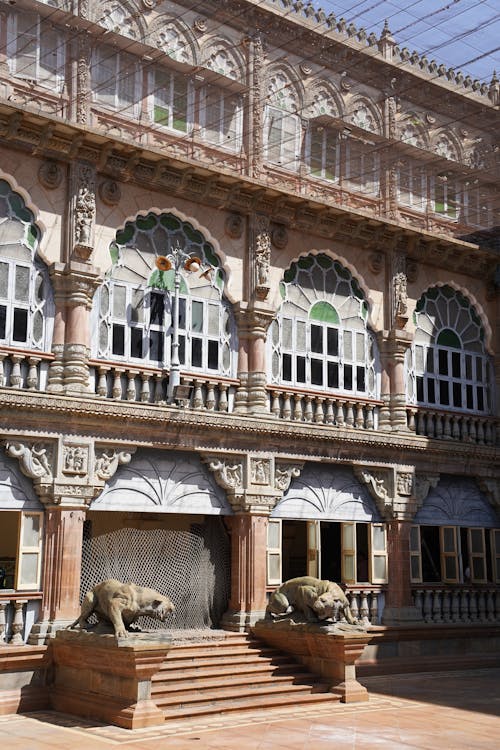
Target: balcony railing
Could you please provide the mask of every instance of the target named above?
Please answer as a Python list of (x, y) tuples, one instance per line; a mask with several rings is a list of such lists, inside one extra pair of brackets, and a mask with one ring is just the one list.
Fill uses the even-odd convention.
[(49, 364), (53, 359), (53, 355), (40, 352), (28, 352), (7, 347), (3, 347), (0, 351), (0, 387), (37, 391), (45, 391), (46, 389)]
[(22, 645), (26, 643), (32, 626), (38, 619), (38, 612), (42, 596), (41, 592), (32, 593), (18, 592), (2, 592), (0, 595), (0, 646), (11, 645)]
[[(98, 397), (113, 400), (165, 405), (167, 396), (168, 374), (160, 369), (132, 367), (106, 362), (94, 361), (90, 363), (91, 387)], [(215, 376), (181, 374), (181, 384), (191, 386), (190, 397), (183, 402), (186, 408), (225, 412), (232, 411), (237, 380)]]
[(500, 588), (493, 587), (447, 586), (421, 586), (413, 589), (413, 594), (415, 606), (422, 614), (425, 623), (494, 623), (500, 621)]
[(379, 587), (358, 585), (355, 588), (351, 586), (346, 590), (346, 595), (349, 601), (351, 611), (354, 617), (365, 625), (377, 625), (381, 623), (383, 614), (385, 599), (384, 591)]
[(407, 424), (409, 429), (417, 434), (431, 438), (487, 445), (495, 445), (497, 436), (497, 419), (494, 417), (446, 412), (440, 410), (418, 407), (407, 407)]
[(329, 396), (322, 394), (272, 386), (268, 388), (269, 393), (270, 411), (275, 417), (290, 421), (299, 421), (348, 428), (371, 430), (377, 429), (379, 409), (382, 402), (364, 400), (342, 396)]

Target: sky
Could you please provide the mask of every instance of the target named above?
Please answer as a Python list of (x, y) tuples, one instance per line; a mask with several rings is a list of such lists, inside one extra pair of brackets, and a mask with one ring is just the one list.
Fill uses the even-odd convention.
[(429, 60), (434, 58), (438, 64), (442, 63), (482, 81), (490, 82), (494, 69), (500, 75), (500, 0), (401, 0), (360, 0), (313, 0), (315, 7), (322, 7), (326, 14), (333, 12), (338, 19), (342, 17), (359, 27), (365, 27), (368, 34), (373, 31), (379, 36), (386, 18), (390, 29), (399, 46), (415, 50), (421, 54), (425, 52)]

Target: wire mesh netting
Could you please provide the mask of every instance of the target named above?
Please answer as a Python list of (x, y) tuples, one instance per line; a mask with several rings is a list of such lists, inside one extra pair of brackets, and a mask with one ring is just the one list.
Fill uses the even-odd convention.
[(222, 614), (226, 611), (230, 593), (230, 551), (228, 537), (220, 518), (208, 518), (203, 524), (192, 525), (190, 531), (155, 528), (151, 529), (122, 528), (92, 538), (91, 524), (87, 522), (84, 533), (82, 563), (81, 598), (99, 582), (111, 578), (152, 588), (171, 598), (176, 608), (175, 616), (169, 615), (165, 624), (146, 616), (139, 618), (136, 623), (140, 629), (206, 629), (218, 627)]

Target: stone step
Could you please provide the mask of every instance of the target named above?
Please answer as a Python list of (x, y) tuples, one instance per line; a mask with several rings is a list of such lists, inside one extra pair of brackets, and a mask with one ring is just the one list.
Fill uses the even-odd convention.
[(265, 664), (278, 666), (285, 663), (291, 663), (290, 656), (274, 651), (270, 654), (263, 655), (258, 652), (252, 653), (243, 653), (235, 655), (221, 654), (204, 654), (197, 657), (175, 657), (172, 650), (162, 666), (159, 674), (177, 669), (198, 669), (215, 668), (232, 664), (236, 670), (242, 665), (256, 664)]
[(300, 695), (282, 692), (271, 695), (265, 695), (259, 694), (252, 696), (225, 701), (215, 701), (211, 703), (183, 706), (172, 706), (164, 707), (158, 702), (159, 707), (164, 709), (165, 721), (185, 719), (189, 719), (195, 717), (221, 715), (233, 712), (240, 712), (264, 709), (277, 709), (290, 706), (296, 708), (320, 704), (333, 704), (340, 701), (340, 697), (332, 693), (307, 693)]
[(297, 671), (297, 673), (278, 674), (270, 673), (264, 673), (251, 676), (251, 682), (249, 682), (249, 675), (245, 674), (239, 675), (230, 675), (222, 677), (218, 674), (201, 679), (191, 680), (187, 675), (176, 681), (168, 681), (154, 682), (152, 686), (152, 699), (156, 701), (161, 697), (182, 699), (184, 695), (199, 695), (202, 690), (216, 690), (226, 688), (231, 689), (233, 697), (249, 689), (255, 690), (268, 685), (277, 686), (283, 685), (288, 686), (307, 686), (311, 689), (317, 688), (319, 683), (316, 676), (305, 671), (301, 673)]
[(223, 707), (226, 701), (230, 702), (265, 697), (271, 697), (275, 695), (279, 697), (290, 695), (302, 697), (317, 694), (324, 694), (328, 692), (328, 685), (321, 683), (313, 685), (278, 684), (250, 685), (240, 686), (236, 691), (231, 687), (216, 687), (198, 690), (194, 688), (184, 694), (169, 693), (161, 696), (155, 695), (154, 701), (160, 708), (167, 709), (176, 706), (183, 708), (187, 706), (202, 706), (217, 703)]
[(303, 676), (304, 673), (308, 673), (307, 667), (293, 662), (288, 657), (278, 664), (268, 663), (247, 663), (239, 664), (236, 669), (233, 663), (225, 664), (216, 668), (204, 668), (198, 667), (188, 668), (178, 667), (170, 670), (166, 664), (160, 671), (152, 677), (152, 684), (159, 682), (170, 684), (180, 681), (187, 680), (214, 679), (230, 677), (238, 678), (243, 675), (248, 679), (254, 679), (260, 675), (286, 675), (290, 676), (297, 675)]
[(281, 653), (271, 646), (261, 645), (255, 642), (237, 644), (224, 644), (216, 643), (208, 645), (192, 644), (186, 646), (182, 645), (174, 645), (169, 652), (168, 661), (203, 658), (207, 658), (223, 656), (226, 658), (243, 655), (247, 656), (254, 655), (270, 655)]

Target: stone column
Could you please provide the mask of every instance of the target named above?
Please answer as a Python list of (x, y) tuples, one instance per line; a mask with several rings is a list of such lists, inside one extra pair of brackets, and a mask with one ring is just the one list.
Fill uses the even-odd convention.
[(234, 413), (239, 414), (246, 414), (248, 410), (248, 384), (249, 362), (249, 333), (247, 323), (248, 318), (245, 303), (240, 302), (235, 312), (238, 326), (238, 361), (237, 376), (239, 380), (239, 385), (235, 395), (234, 409)]
[(388, 557), (388, 582), (383, 620), (384, 624), (402, 624), (406, 622), (414, 622), (421, 619), (414, 606), (411, 591), (410, 548), (410, 535), (411, 521), (394, 519), (388, 523), (387, 531)]
[(400, 432), (408, 430), (406, 411), (406, 389), (404, 373), (406, 351), (411, 345), (411, 333), (393, 328), (390, 332), (384, 331), (383, 337), (379, 337), (379, 345), (382, 369), (382, 380), (381, 397), (384, 403), (381, 412), (379, 425), (380, 429)]
[(206, 454), (203, 458), (220, 486), (224, 488), (235, 515), (228, 519), (231, 535), (231, 593), (228, 610), (223, 617), (223, 628), (242, 632), (264, 616), (267, 599), (266, 585), (267, 581), (267, 531), (269, 514), (289, 486), (292, 479), (300, 474), (302, 463), (279, 461), (272, 456), (260, 454), (235, 455)]
[(48, 506), (45, 513), (43, 584), (44, 597), (39, 622), (33, 626), (29, 639), (31, 645), (44, 643), (60, 629), (65, 627), (75, 620), (79, 613), (83, 528), (85, 517), (85, 509), (77, 506), (73, 508)]
[(240, 380), (240, 384), (235, 401), (235, 411), (239, 413), (262, 414), (268, 414), (270, 410), (267, 390), (266, 353), (266, 347), (267, 329), (273, 317), (272, 313), (265, 308), (247, 307), (241, 304), (237, 312), (239, 344), (238, 376)]

